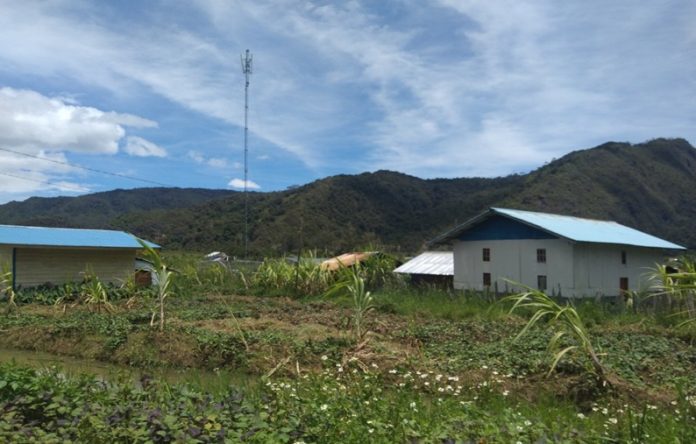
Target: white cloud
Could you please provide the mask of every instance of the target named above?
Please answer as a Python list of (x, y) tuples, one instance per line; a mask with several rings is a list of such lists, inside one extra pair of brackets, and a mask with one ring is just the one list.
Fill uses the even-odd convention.
[(102, 111), (96, 108), (76, 105), (57, 98), (51, 98), (29, 90), (21, 90), (5, 87), (0, 89), (0, 144), (32, 152), (48, 150), (114, 154), (118, 151), (118, 142), (126, 133), (124, 126), (145, 127), (156, 126), (154, 122), (137, 116)]
[(270, 158), (270, 156), (266, 154), (263, 154), (263, 155), (256, 156), (258, 160), (263, 160), (261, 161), (269, 160)]
[(167, 151), (163, 148), (143, 138), (135, 136), (130, 136), (126, 138), (126, 143), (124, 147), (124, 150), (127, 154), (139, 157), (167, 157)]
[[(148, 14), (132, 14), (126, 24), (88, 4), (66, 7), (61, 3), (14, 2), (4, 5), (0, 20), (0, 71), (50, 78), (68, 78), (127, 99), (153, 93), (187, 108), (238, 126), (243, 123), (241, 77), (236, 55), (251, 41), (256, 64), (250, 90), (252, 143), (259, 138), (289, 152), (317, 171), (342, 162), (347, 170), (393, 168), (425, 176), (497, 175), (526, 168), (569, 151), (612, 139), (638, 141), (660, 136), (682, 136), (696, 140), (693, 105), (683, 98), (696, 95), (694, 52), (696, 8), (687, 0), (669, 0), (649, 5), (623, 0), (612, 2), (538, 2), (442, 0), (434, 2), (390, 1), (387, 15), (371, 1), (319, 2), (308, 0), (283, 0), (234, 3), (223, 0), (200, 0), (174, 8), (147, 9)], [(139, 121), (122, 117), (115, 121), (103, 116), (104, 132)], [(107, 143), (98, 146), (105, 152), (116, 149)], [(175, 14), (188, 14), (184, 26)]]
[[(103, 111), (93, 107), (78, 105), (75, 100), (62, 97), (49, 97), (34, 91), (4, 87), (0, 91), (0, 147), (10, 151), (0, 151), (0, 163), (4, 175), (0, 175), (0, 201), (13, 197), (27, 196), (32, 193), (57, 191), (69, 193), (87, 192), (90, 187), (74, 182), (84, 171), (71, 167), (64, 153), (69, 152), (96, 154), (112, 154), (118, 151), (120, 142), (125, 136), (127, 127), (154, 127), (157, 123), (134, 115)], [(130, 153), (161, 155), (162, 149), (141, 138), (128, 137), (125, 150)]]
[[(229, 186), (233, 188), (242, 189), (244, 188), (245, 181), (243, 179), (235, 178), (228, 183), (228, 187)], [(260, 189), (261, 187), (253, 181), (247, 180), (246, 184), (248, 189), (255, 190)]]
[(214, 168), (223, 168), (227, 167), (228, 163), (227, 159), (223, 158), (219, 158), (213, 157), (208, 158), (198, 151), (192, 150), (187, 151), (187, 157), (199, 164), (204, 164)]

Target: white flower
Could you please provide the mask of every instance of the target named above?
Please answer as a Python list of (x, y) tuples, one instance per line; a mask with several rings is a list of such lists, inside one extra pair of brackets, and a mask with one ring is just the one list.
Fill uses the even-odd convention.
[(606, 407), (602, 409), (602, 413), (605, 415), (609, 414), (608, 413), (608, 409)]
[(613, 424), (617, 424), (618, 422), (618, 420), (617, 419), (612, 417), (613, 418), (609, 418), (608, 421)]
[(410, 404), (410, 408), (413, 409), (417, 408), (416, 407), (416, 403), (415, 402), (411, 402)]
[(580, 419), (586, 419), (586, 416), (582, 413), (578, 413), (577, 416)]
[(328, 360), (328, 356), (324, 355), (322, 357), (321, 355), (321, 360), (324, 361)]
[(509, 395), (509, 391), (508, 390), (504, 390), (502, 393), (503, 396), (507, 396)]
[(326, 411), (328, 409), (328, 405), (327, 404), (323, 404), (320, 406), (320, 410), (322, 411)]
[(374, 429), (370, 428), (368, 429), (368, 433), (372, 434), (374, 431)]
[(524, 423), (525, 426), (531, 426), (532, 424), (532, 422), (528, 420), (525, 420)]
[(393, 369), (389, 370), (389, 373), (392, 374), (396, 374), (397, 372), (397, 370), (396, 369)]

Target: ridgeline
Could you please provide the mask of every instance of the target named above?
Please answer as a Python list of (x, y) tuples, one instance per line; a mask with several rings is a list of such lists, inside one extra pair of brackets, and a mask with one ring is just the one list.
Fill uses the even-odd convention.
[[(250, 250), (256, 256), (296, 253), (299, 248), (316, 249), (322, 254), (330, 254), (370, 245), (390, 251), (408, 253), (417, 252), (431, 238), (492, 205), (613, 220), (692, 248), (696, 248), (696, 149), (683, 139), (656, 139), (642, 144), (609, 142), (591, 149), (572, 152), (527, 174), (493, 178), (424, 179), (389, 171), (328, 177), (287, 191), (250, 194)], [(243, 195), (237, 191), (167, 188), (143, 188), (131, 190), (117, 190), (76, 197), (36, 198), (0, 205), (0, 224), (12, 224), (122, 229), (156, 242), (167, 248), (202, 251), (221, 250), (235, 255), (243, 252)]]

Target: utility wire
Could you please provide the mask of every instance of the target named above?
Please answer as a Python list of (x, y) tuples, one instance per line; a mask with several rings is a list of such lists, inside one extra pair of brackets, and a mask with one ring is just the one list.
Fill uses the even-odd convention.
[(174, 185), (167, 184), (133, 176), (101, 170), (83, 166), (48, 158), (12, 150), (0, 147), (0, 151), (3, 151), (23, 156), (72, 167), (81, 169), (93, 172), (127, 179), (167, 187), (174, 187)]
[(42, 184), (44, 185), (48, 185), (78, 192), (84, 192), (85, 189), (69, 186), (71, 185), (60, 184), (52, 182), (44, 181), (16, 175), (4, 172), (0, 172), (0, 175), (2, 175), (22, 180), (29, 181)]

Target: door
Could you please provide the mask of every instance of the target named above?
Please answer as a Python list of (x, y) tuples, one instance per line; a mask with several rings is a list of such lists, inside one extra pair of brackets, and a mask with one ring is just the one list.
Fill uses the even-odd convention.
[(620, 294), (623, 295), (629, 290), (629, 282), (627, 277), (621, 277), (620, 280)]

